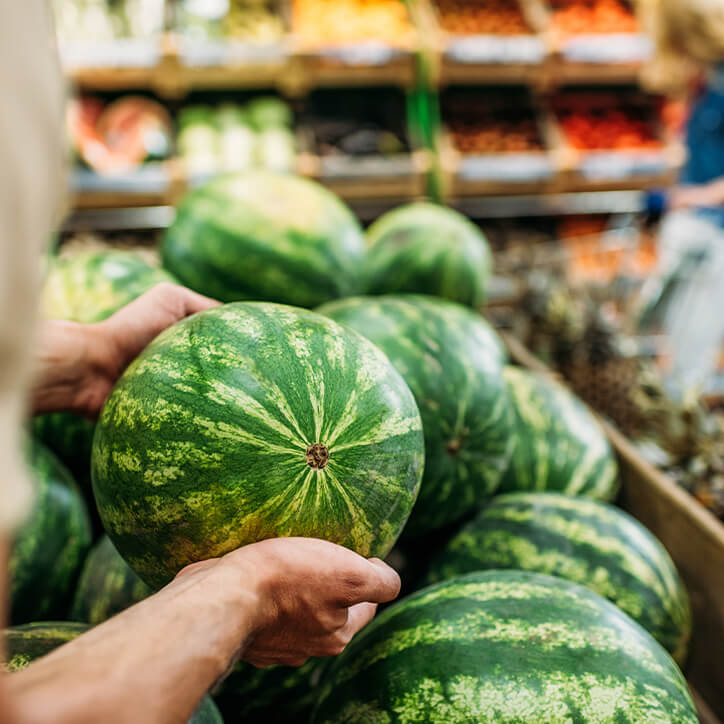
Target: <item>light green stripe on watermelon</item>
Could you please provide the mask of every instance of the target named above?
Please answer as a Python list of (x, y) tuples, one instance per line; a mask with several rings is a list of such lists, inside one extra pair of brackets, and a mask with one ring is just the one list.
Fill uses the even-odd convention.
[(28, 458), (34, 484), (35, 498), (30, 514), (15, 536), (9, 560), (11, 606), (11, 620), (14, 625), (49, 617), (62, 618), (67, 613), (76, 580), (91, 541), (91, 530), (86, 506), (71, 475), (53, 453), (34, 439), (29, 446)]
[(698, 721), (685, 681), (674, 661), (650, 635), (612, 604), (583, 587), (556, 578), (520, 571), (488, 571), (459, 578), (421, 591), (386, 610), (354, 639), (328, 672), (323, 683), (320, 703), (313, 718), (314, 724), (337, 724), (343, 722), (525, 724), (554, 723), (629, 724), (652, 721), (661, 724), (693, 724)]
[[(4, 645), (7, 655), (7, 660), (5, 664), (0, 663), (0, 671), (5, 670), (8, 674), (21, 671), (29, 666), (32, 662), (86, 632), (90, 627), (81, 623), (61, 621), (57, 622), (37, 622), (5, 629), (3, 633)], [(195, 712), (189, 720), (187, 724), (224, 724), (220, 714), (213, 701), (208, 696), (203, 698)]]
[[(44, 318), (89, 323), (102, 321), (159, 283), (176, 281), (167, 271), (155, 267), (139, 254), (131, 251), (108, 248), (79, 251), (67, 256), (52, 257), (41, 295), (41, 313)], [(55, 413), (34, 418), (32, 426), (34, 435), (52, 449), (71, 470), (83, 488), (90, 487), (89, 475), (90, 457), (94, 427), (94, 422), (69, 413)]]
[(184, 283), (197, 291), (226, 302), (247, 299), (287, 303), (305, 307), (312, 307), (327, 301), (359, 292), (364, 245), (362, 230), (352, 213), (338, 198), (318, 184), (297, 177), (257, 171), (218, 179), (188, 194), (180, 204), (176, 218), (163, 239), (162, 254), (164, 265)]
[(519, 493), (496, 497), (478, 516), (458, 533), (432, 563), (428, 580), (434, 582), (483, 569), (519, 569), (557, 576), (585, 586), (613, 602), (654, 636), (680, 664), (684, 662), (691, 631), (691, 613), (686, 590), (666, 550), (643, 526), (619, 509), (601, 502), (548, 493)]
[(367, 337), (385, 352), (412, 390), (422, 415), (426, 450), (425, 474), (419, 498), (405, 533), (414, 537), (455, 522), (480, 505), (496, 490), (508, 465), (514, 442), (512, 412), (502, 372), (504, 352), (496, 334), (480, 316), (461, 306), (444, 300), (415, 295), (351, 298), (320, 307), (320, 312)]
[(161, 334), (125, 372), (106, 403), (95, 435), (92, 467), (94, 491), (104, 527), (122, 555), (147, 583), (159, 587), (187, 563), (223, 554), (244, 544), (271, 537), (298, 535), (325, 538), (367, 555), (385, 556), (397, 538), (417, 497), (424, 457), (421, 419), (411, 392), (385, 356), (364, 338), (313, 312), (263, 303), (236, 303), (193, 316)]
[(587, 407), (570, 392), (554, 381), (516, 367), (507, 366), (504, 373), (515, 411), (517, 441), (510, 464), (503, 479), (500, 492), (544, 490), (604, 500), (614, 499), (618, 489), (618, 472), (614, 454), (602, 429)]
[(144, 258), (135, 252), (110, 248), (106, 250), (93, 250), (81, 251), (68, 256), (55, 257), (50, 264), (41, 295), (41, 314), (44, 318), (67, 320), (85, 323), (102, 321), (160, 282), (176, 282), (169, 272), (151, 265)]
[(413, 203), (396, 209), (380, 217), (367, 231), (368, 250), (365, 259), (365, 287), (368, 294), (385, 294), (402, 292), (428, 294), (445, 298), (471, 306), (478, 306), (483, 303), (492, 265), (488, 242), (478, 227), (455, 210), (429, 203)]
[(150, 595), (152, 591), (135, 573), (122, 558), (107, 536), (103, 536), (87, 556), (79, 580), (70, 614), (71, 620), (86, 622), (92, 625), (97, 625)]

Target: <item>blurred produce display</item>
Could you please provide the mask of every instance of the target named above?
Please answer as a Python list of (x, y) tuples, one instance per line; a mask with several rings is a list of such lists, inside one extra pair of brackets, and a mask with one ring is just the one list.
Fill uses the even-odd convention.
[(635, 33), (639, 31), (635, 15), (629, 3), (624, 0), (552, 0), (551, 4), (553, 15), (552, 23), (554, 28), (563, 35), (624, 33)]
[(629, 97), (611, 92), (588, 91), (562, 93), (553, 100), (553, 106), (567, 143), (573, 148), (584, 151), (601, 150), (656, 150), (662, 148), (663, 144), (659, 137), (654, 109), (644, 98)]
[(461, 152), (474, 154), (544, 151), (544, 144), (534, 110), (528, 97), (521, 93), (501, 93), (500, 89), (493, 93), (465, 91), (452, 91), (443, 97), (443, 118), (451, 133), (455, 147)]
[(79, 43), (104, 43), (120, 38), (144, 38), (162, 32), (164, 25), (164, 14), (165, 0), (54, 0), (53, 6), (57, 31), (62, 44)]
[(531, 32), (519, 6), (517, 0), (438, 0), (437, 7), (441, 27), (447, 32), (458, 35), (492, 34), (497, 35), (517, 35), (530, 34)]
[(403, 94), (395, 89), (380, 88), (376, 89), (326, 89), (311, 93), (303, 119), (305, 130), (315, 152), (321, 156), (392, 156), (410, 151), (406, 122)]
[(84, 96), (70, 102), (68, 110), (68, 128), (71, 146), (80, 162), (100, 174), (114, 174), (130, 172), (145, 162), (167, 158), (171, 154), (172, 142), (172, 123), (168, 112), (160, 103), (143, 96), (129, 95), (108, 103), (96, 97)]
[(284, 21), (277, 2), (273, 0), (182, 0), (178, 5), (176, 23), (178, 30), (188, 37), (195, 39), (221, 39), (257, 43), (272, 43), (281, 39), (285, 31)]
[(226, 102), (216, 105), (191, 105), (181, 110), (178, 117), (178, 150), (188, 173), (195, 175), (206, 175), (221, 172), (242, 171), (254, 168), (263, 168), (279, 171), (293, 170), (295, 158), (295, 140), (293, 130), (293, 113), (288, 104), (275, 96), (262, 96), (254, 99), (245, 104)]
[(375, 41), (395, 46), (403, 45), (412, 38), (413, 30), (406, 5), (402, 0), (293, 0), (292, 7), (293, 20), (292, 25), (294, 32), (305, 47), (326, 47)]
[(611, 420), (622, 432), (636, 443), (644, 457), (669, 475), (713, 513), (724, 520), (724, 413), (710, 410), (697, 393), (677, 402), (666, 395), (661, 373), (655, 360), (642, 356), (640, 345), (624, 314), (613, 315), (622, 302), (616, 297), (627, 287), (621, 274), (609, 277), (606, 284), (571, 284), (572, 278), (565, 265), (565, 254), (557, 258), (564, 263), (558, 268), (543, 265), (543, 257), (530, 253), (518, 255), (517, 277), (522, 286), (516, 302), (510, 306), (497, 306), (492, 312), (497, 323), (509, 328), (534, 354), (560, 372), (572, 389), (594, 409)]

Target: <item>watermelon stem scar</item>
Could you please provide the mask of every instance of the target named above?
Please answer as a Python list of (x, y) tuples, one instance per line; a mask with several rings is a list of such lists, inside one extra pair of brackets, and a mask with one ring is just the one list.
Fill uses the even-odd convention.
[(306, 461), (311, 468), (319, 470), (323, 469), (329, 463), (329, 453), (328, 449), (325, 445), (318, 443), (308, 446), (306, 453)]
[(448, 443), (447, 448), (447, 452), (449, 456), (454, 457), (458, 455), (461, 449), (461, 441), (457, 439), (453, 439)]

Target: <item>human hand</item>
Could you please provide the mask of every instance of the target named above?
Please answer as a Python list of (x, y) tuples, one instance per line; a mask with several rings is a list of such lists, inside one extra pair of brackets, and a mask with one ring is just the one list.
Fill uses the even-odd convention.
[(193, 564), (180, 572), (179, 577), (208, 575), (210, 567), (226, 581), (224, 587), (230, 586), (253, 594), (255, 598), (249, 636), (240, 658), (257, 667), (277, 665), (300, 666), (310, 657), (335, 656), (342, 652), (353, 636), (373, 618), (378, 603), (394, 600), (400, 592), (400, 579), (396, 572), (378, 559), (366, 559), (347, 549), (326, 541), (304, 538), (278, 538), (264, 541), (243, 547), (219, 559)]
[(37, 381), (33, 391), (33, 407), (35, 412), (72, 411), (93, 419), (97, 417), (107, 397), (118, 378), (132, 360), (163, 330), (184, 318), (218, 304), (183, 287), (168, 283), (160, 283), (106, 320), (96, 324), (81, 324), (63, 321), (46, 321), (41, 332), (37, 363), (38, 370)]

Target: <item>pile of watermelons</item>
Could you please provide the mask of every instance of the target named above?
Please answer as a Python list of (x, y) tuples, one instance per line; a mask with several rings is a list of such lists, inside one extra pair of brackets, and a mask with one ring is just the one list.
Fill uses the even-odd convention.
[[(12, 628), (7, 634), (12, 670), (140, 600), (169, 581), (185, 565), (267, 537), (298, 535), (323, 537), (368, 556), (388, 556), (402, 572), (406, 597), (385, 609), (336, 660), (312, 661), (300, 669), (237, 667), (214, 695), (226, 722), (390, 723), (395, 722), (697, 722), (682, 672), (691, 625), (688, 597), (674, 566), (661, 544), (637, 522), (610, 504), (617, 492), (617, 466), (606, 437), (586, 407), (557, 383), (509, 365), (503, 344), (480, 314), (491, 270), (491, 250), (479, 229), (451, 209), (416, 203), (384, 215), (365, 234), (344, 203), (314, 183), (289, 176), (258, 173), (220, 179), (189, 193), (161, 244), (162, 272), (128, 251), (93, 251), (52, 261), (43, 296), (45, 316), (91, 322), (105, 318), (158, 281), (173, 278), (226, 304), (183, 321), (159, 335), (125, 372), (108, 399), (97, 425), (63, 414), (35, 420), (28, 455), (38, 489), (34, 511), (15, 542), (12, 558)], [(196, 721), (220, 721), (211, 701), (204, 700)]]

